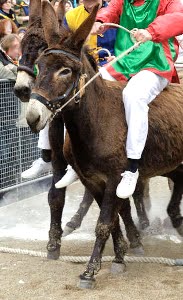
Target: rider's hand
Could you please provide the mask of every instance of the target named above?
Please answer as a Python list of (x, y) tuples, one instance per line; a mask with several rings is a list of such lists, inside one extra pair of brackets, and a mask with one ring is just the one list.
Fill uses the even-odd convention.
[(132, 34), (134, 38), (135, 38), (137, 42), (141, 42), (144, 43), (144, 42), (152, 40), (152, 36), (151, 35), (148, 31), (149, 30), (143, 29), (137, 29), (139, 30), (135, 30), (133, 31), (132, 29)]
[(91, 31), (92, 36), (93, 35), (102, 34), (103, 33), (105, 29), (101, 22), (95, 22)]
[(112, 61), (115, 57), (116, 56), (108, 56), (110, 57), (105, 57), (105, 58), (107, 62), (108, 63)]

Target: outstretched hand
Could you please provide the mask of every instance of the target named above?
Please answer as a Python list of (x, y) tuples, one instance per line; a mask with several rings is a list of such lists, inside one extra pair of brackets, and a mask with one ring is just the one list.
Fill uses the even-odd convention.
[(144, 42), (152, 40), (152, 35), (147, 31), (149, 30), (143, 29), (135, 29), (134, 31), (132, 30), (131, 32), (132, 36), (137, 40), (135, 41), (140, 42), (144, 43)]
[(101, 34), (105, 31), (105, 27), (103, 26), (101, 22), (95, 22), (91, 31), (91, 34), (94, 35)]

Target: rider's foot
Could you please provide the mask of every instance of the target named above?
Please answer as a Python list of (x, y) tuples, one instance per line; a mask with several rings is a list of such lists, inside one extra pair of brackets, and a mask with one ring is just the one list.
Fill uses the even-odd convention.
[(136, 172), (125, 171), (125, 172), (121, 174), (123, 176), (122, 179), (118, 185), (116, 191), (116, 195), (120, 198), (125, 199), (130, 197), (134, 193), (136, 186), (139, 175), (138, 169)]
[(77, 174), (71, 166), (70, 165), (67, 167), (67, 171), (66, 173), (55, 185), (56, 188), (63, 188), (71, 184), (77, 180), (78, 179), (78, 175)]
[(42, 175), (51, 171), (52, 171), (52, 167), (51, 162), (45, 162), (41, 157), (33, 162), (31, 167), (23, 172), (22, 171), (21, 177), (24, 179), (32, 179)]

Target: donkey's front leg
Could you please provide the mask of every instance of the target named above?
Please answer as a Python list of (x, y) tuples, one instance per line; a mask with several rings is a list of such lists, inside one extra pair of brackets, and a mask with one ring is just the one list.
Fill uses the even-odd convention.
[(94, 275), (100, 270), (101, 266), (101, 260), (103, 251), (107, 240), (111, 232), (116, 224), (116, 219), (118, 215), (117, 202), (118, 202), (117, 198), (115, 194), (115, 191), (117, 184), (112, 181), (107, 183), (106, 188), (102, 202), (101, 209), (98, 221), (95, 232), (96, 232), (96, 240), (93, 251), (92, 255), (85, 271), (80, 277), (80, 288), (93, 288), (95, 282)]
[[(49, 204), (50, 208), (50, 212), (51, 218), (49, 234), (49, 240), (47, 246), (47, 258), (50, 259), (58, 259), (60, 255), (61, 239), (62, 232), (61, 223), (62, 214), (65, 202), (65, 188), (61, 189), (56, 189), (55, 186), (55, 179), (53, 178), (52, 186), (49, 192), (48, 199)], [(60, 175), (59, 178), (61, 178)]]
[(52, 185), (48, 195), (48, 200), (50, 207), (51, 220), (49, 234), (49, 240), (47, 245), (48, 255), (48, 259), (58, 259), (60, 254), (61, 236), (62, 235), (61, 222), (62, 214), (65, 202), (65, 188), (61, 189), (56, 189), (54, 184), (63, 177), (66, 171), (65, 171), (67, 164), (63, 155), (64, 131), (64, 126), (62, 118), (58, 118), (54, 118), (52, 122), (49, 130), (49, 134), (50, 142), (52, 150), (52, 154), (53, 176)]

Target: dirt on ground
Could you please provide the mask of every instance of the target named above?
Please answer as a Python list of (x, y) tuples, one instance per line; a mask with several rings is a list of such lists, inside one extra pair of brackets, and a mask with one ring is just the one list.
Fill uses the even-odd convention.
[[(79, 280), (78, 276), (85, 270), (85, 264), (67, 263), (59, 261), (52, 261), (45, 258), (33, 257), (22, 255), (0, 253), (0, 300), (37, 300), (41, 299), (48, 300), (64, 299), (75, 300), (110, 300), (114, 299), (133, 300), (180, 300), (183, 296), (183, 266), (171, 266), (148, 263), (128, 263), (126, 269), (125, 273), (118, 275), (112, 275), (110, 272), (111, 263), (102, 263), (102, 269), (96, 277), (96, 286), (94, 290), (79, 289), (78, 284)], [(183, 258), (183, 243), (177, 244), (171, 241), (162, 241), (154, 238), (146, 238), (144, 241), (145, 256), (157, 256), (173, 258)], [(93, 245), (93, 241), (62, 241), (62, 255), (90, 255)], [(46, 242), (42, 242), (2, 239), (0, 242), (0, 247), (7, 247), (45, 251)], [(113, 255), (112, 244), (109, 239), (104, 255)]]

